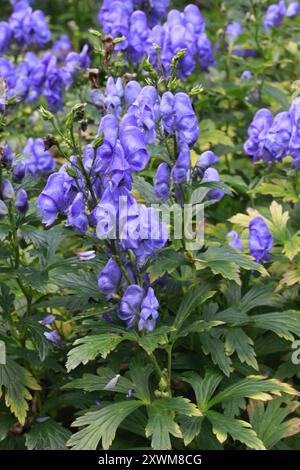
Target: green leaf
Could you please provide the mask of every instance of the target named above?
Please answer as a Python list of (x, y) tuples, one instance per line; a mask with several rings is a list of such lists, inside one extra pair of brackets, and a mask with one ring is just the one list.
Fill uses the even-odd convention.
[(166, 273), (170, 274), (176, 270), (177, 268), (188, 264), (187, 258), (181, 254), (173, 250), (168, 252), (168, 256), (159, 256), (153, 260), (147, 271), (149, 273), (151, 282), (152, 283), (161, 277)]
[(52, 348), (51, 344), (43, 334), (48, 330), (44, 326), (35, 321), (31, 320), (26, 320), (24, 323), (30, 335), (29, 335), (35, 348), (38, 352), (41, 361), (43, 362)]
[(0, 422), (0, 441), (2, 441), (5, 439), (11, 428), (14, 424), (16, 422), (15, 418), (11, 415), (1, 415)]
[(40, 386), (30, 372), (25, 369), (8, 357), (5, 365), (0, 364), (0, 398), (3, 392), (3, 386), (5, 391), (5, 403), (11, 410), (22, 425), (26, 422), (25, 421), (29, 407), (28, 403), (32, 398), (31, 394), (28, 390), (40, 390)]
[(222, 374), (216, 371), (212, 370), (208, 370), (203, 378), (195, 372), (188, 372), (183, 375), (182, 379), (187, 382), (191, 385), (194, 391), (196, 398), (197, 404), (201, 411), (204, 412), (207, 410), (209, 401), (212, 396), (220, 383), (222, 379)]
[(88, 336), (78, 339), (73, 343), (76, 347), (70, 350), (68, 354), (68, 359), (66, 365), (68, 372), (76, 368), (80, 364), (87, 364), (89, 360), (94, 360), (97, 355), (101, 355), (101, 357), (105, 359), (109, 353), (115, 349), (119, 343), (125, 339), (121, 336), (116, 334), (108, 333), (107, 334), (95, 335)]
[(169, 342), (168, 335), (168, 334), (174, 330), (174, 327), (163, 326), (159, 327), (153, 331), (148, 333), (144, 336), (139, 339), (139, 343), (142, 348), (149, 354), (150, 354), (155, 350), (160, 347), (164, 347)]
[(203, 320), (199, 320), (192, 323), (191, 324), (181, 328), (176, 334), (176, 338), (184, 337), (192, 333), (200, 333), (211, 330), (213, 328), (221, 325), (225, 322), (221, 321), (213, 321), (207, 322)]
[(226, 355), (225, 346), (223, 342), (219, 338), (215, 338), (207, 334), (200, 334), (200, 338), (202, 345), (203, 350), (206, 355), (210, 354), (213, 363), (217, 365), (224, 374), (229, 377), (230, 373), (230, 367), (232, 362), (230, 358)]
[[(187, 319), (196, 309), (199, 306), (216, 293), (213, 291), (209, 291), (208, 285), (205, 283), (200, 283), (202, 284), (189, 290), (182, 300), (173, 324), (173, 327), (179, 331), (183, 324)], [(170, 335), (175, 337), (176, 334)]]
[(257, 328), (261, 328), (267, 330), (271, 330), (279, 336), (289, 341), (294, 341), (294, 335), (300, 338), (300, 312), (292, 310), (288, 311), (278, 312), (274, 312), (258, 315), (254, 315), (250, 317), (250, 322)]
[(179, 418), (180, 424), (180, 428), (182, 432), (184, 442), (185, 446), (188, 446), (201, 431), (204, 417), (203, 416), (199, 417), (182, 416)]
[(155, 450), (169, 450), (173, 447), (171, 445), (170, 434), (177, 438), (181, 438), (182, 434), (179, 425), (175, 421), (175, 414), (171, 409), (166, 409), (160, 405), (159, 400), (155, 401), (149, 406), (147, 408), (149, 418), (148, 423), (146, 427), (146, 437), (151, 437), (151, 447)]
[(217, 247), (209, 247), (205, 253), (201, 254), (201, 258), (195, 259), (196, 263), (196, 269), (201, 270), (201, 269), (210, 268), (214, 274), (221, 274), (224, 278), (235, 281), (236, 283), (240, 284), (239, 271), (239, 267), (249, 270), (255, 270), (266, 276), (268, 274), (263, 266), (255, 262), (251, 256), (238, 253), (229, 247)]
[[(99, 368), (96, 372), (100, 375), (88, 374), (84, 374), (81, 378), (75, 379), (69, 382), (62, 387), (64, 389), (77, 389), (86, 391), (90, 392), (95, 391), (100, 391), (104, 390), (107, 385), (117, 374), (108, 368)], [(120, 376), (114, 387), (110, 389), (110, 391), (123, 393), (127, 393), (129, 389), (134, 387), (133, 383), (129, 380), (121, 375)]]
[(249, 376), (233, 384), (217, 394), (209, 401), (208, 406), (210, 408), (221, 402), (238, 398), (253, 398), (264, 401), (273, 399), (273, 395), (279, 396), (283, 393), (290, 394), (295, 394), (295, 390), (290, 385), (283, 383), (276, 379), (268, 379), (263, 376), (258, 375), (256, 376)]
[(43, 423), (34, 424), (30, 430), (26, 435), (26, 446), (28, 450), (66, 450), (66, 441), (71, 437), (71, 432), (63, 427), (61, 424), (51, 419)]
[(244, 421), (232, 418), (224, 415), (215, 411), (208, 411), (206, 415), (211, 423), (213, 428), (213, 432), (216, 436), (218, 440), (222, 443), (226, 441), (229, 434), (233, 439), (243, 443), (249, 448), (259, 450), (265, 450), (263, 443), (252, 428), (250, 424)]
[(236, 352), (240, 361), (247, 364), (257, 370), (258, 370), (258, 366), (253, 345), (253, 340), (248, 336), (245, 333), (241, 328), (229, 328), (226, 332), (225, 350), (228, 355), (232, 355), (235, 351)]
[(101, 439), (103, 450), (109, 449), (115, 437), (116, 432), (121, 422), (129, 415), (142, 406), (143, 402), (135, 400), (128, 400), (115, 403), (100, 410), (89, 412), (82, 416), (76, 419), (72, 426), (78, 427), (87, 426), (84, 428), (72, 435), (67, 444), (69, 446), (74, 450), (96, 450)]
[(251, 400), (248, 408), (248, 412), (251, 424), (258, 436), (264, 443), (267, 449), (271, 449), (282, 439), (293, 435), (299, 433), (300, 429), (300, 418), (294, 418), (287, 420), (288, 415), (294, 412), (299, 407), (299, 403), (296, 401), (283, 400), (282, 398), (277, 398), (265, 404), (255, 400)]

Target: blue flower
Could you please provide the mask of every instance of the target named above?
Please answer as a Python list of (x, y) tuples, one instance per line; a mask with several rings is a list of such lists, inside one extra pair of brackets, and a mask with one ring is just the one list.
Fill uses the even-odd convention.
[(273, 118), (271, 111), (264, 108), (257, 111), (248, 129), (248, 140), (245, 142), (244, 147), (246, 154), (253, 156), (253, 160), (254, 162), (261, 158), (266, 137), (272, 124)]
[(25, 214), (28, 210), (29, 206), (28, 201), (28, 196), (26, 191), (22, 188), (21, 188), (17, 191), (16, 196), (16, 207), (18, 211), (22, 214)]
[(39, 138), (37, 139), (29, 138), (24, 148), (22, 153), (28, 157), (24, 160), (25, 168), (25, 174), (30, 175), (34, 177), (47, 175), (53, 171), (56, 167), (56, 163), (52, 155), (49, 151), (45, 151), (44, 144), (43, 140)]
[(9, 48), (11, 37), (11, 30), (8, 23), (6, 22), (0, 22), (0, 53), (3, 54), (7, 52)]
[(294, 18), (299, 14), (300, 10), (300, 6), (298, 1), (293, 1), (288, 7), (286, 11), (286, 16), (290, 18)]
[(119, 318), (127, 323), (127, 328), (132, 328), (138, 319), (139, 317), (141, 306), (143, 300), (144, 294), (144, 290), (139, 286), (135, 284), (128, 286), (121, 300), (120, 307), (118, 313)]
[(60, 348), (64, 348), (63, 341), (57, 329), (49, 331), (44, 332), (44, 336), (50, 341)]
[(249, 248), (251, 256), (255, 258), (256, 262), (260, 263), (264, 260), (268, 261), (270, 258), (269, 252), (273, 245), (273, 240), (272, 236), (264, 219), (260, 216), (256, 216), (250, 221), (249, 228)]
[(231, 231), (226, 234), (226, 238), (232, 239), (227, 243), (231, 246), (231, 247), (241, 252), (243, 252), (243, 246), (241, 240), (237, 231)]
[(190, 169), (190, 150), (188, 146), (186, 145), (182, 145), (180, 150), (179, 155), (173, 168), (171, 174), (173, 179), (175, 183), (184, 183), (187, 181), (188, 177), (188, 173)]
[(8, 167), (11, 167), (14, 161), (14, 156), (11, 147), (6, 143), (2, 149), (0, 147), (0, 157), (1, 163)]
[(265, 16), (264, 20), (264, 24), (265, 28), (271, 28), (280, 26), (283, 20), (286, 13), (286, 5), (284, 0), (281, 0), (279, 3), (270, 5), (267, 10)]
[(110, 259), (104, 268), (100, 273), (98, 277), (98, 286), (101, 291), (109, 298), (115, 293), (116, 293), (119, 286), (121, 282), (122, 274), (119, 266), (115, 260)]
[(85, 201), (84, 196), (80, 191), (76, 196), (71, 204), (68, 209), (68, 216), (66, 226), (71, 226), (80, 233), (86, 233), (88, 226), (88, 219), (85, 210)]
[(155, 327), (157, 320), (159, 316), (158, 310), (159, 306), (159, 303), (155, 295), (153, 288), (149, 286), (147, 293), (142, 302), (141, 307), (140, 318), (138, 323), (138, 327), (140, 331), (144, 330), (149, 331), (153, 331)]
[(190, 147), (192, 147), (199, 137), (199, 129), (197, 117), (194, 111), (189, 97), (187, 94), (180, 92), (174, 95), (170, 92), (167, 92), (163, 94), (160, 105), (160, 108), (164, 130), (168, 134), (175, 132), (178, 145), (179, 144), (186, 144)]
[[(207, 169), (206, 169), (203, 176), (203, 180), (215, 182), (219, 182), (221, 178), (218, 172), (215, 168), (209, 168)], [(216, 189), (213, 189), (209, 191), (208, 196), (210, 199), (218, 201), (223, 198), (224, 194), (225, 193), (220, 190)]]
[(170, 182), (170, 171), (169, 166), (165, 163), (161, 163), (158, 168), (156, 174), (154, 190), (157, 197), (164, 201), (169, 198)]
[(0, 191), (0, 195), (4, 202), (8, 202), (13, 199), (14, 199), (15, 195), (15, 192), (13, 187), (11, 183), (8, 179), (5, 178), (1, 180)]

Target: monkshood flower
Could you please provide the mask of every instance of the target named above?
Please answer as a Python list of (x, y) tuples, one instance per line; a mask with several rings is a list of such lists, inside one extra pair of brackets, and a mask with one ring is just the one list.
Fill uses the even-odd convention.
[(158, 168), (156, 173), (154, 190), (157, 197), (162, 200), (164, 201), (168, 199), (169, 195), (170, 185), (170, 171), (169, 167), (167, 163), (161, 163)]
[(54, 330), (44, 332), (44, 336), (50, 341), (60, 348), (64, 348), (63, 342), (58, 330), (54, 329)]
[(189, 97), (187, 94), (180, 92), (174, 95), (170, 92), (165, 92), (162, 97), (160, 105), (160, 109), (163, 127), (167, 134), (175, 133), (177, 142), (179, 144), (186, 144), (191, 148), (197, 140), (200, 134), (197, 117), (194, 111)]
[(138, 327), (140, 331), (144, 330), (149, 331), (153, 331), (155, 327), (157, 320), (159, 316), (158, 310), (159, 306), (159, 303), (155, 295), (153, 288), (149, 286), (147, 293), (142, 302), (141, 307), (140, 318), (138, 323)]
[(77, 232), (82, 233), (86, 233), (88, 226), (88, 218), (86, 214), (85, 205), (85, 200), (84, 195), (79, 191), (72, 203), (68, 209), (68, 216), (67, 221), (65, 225), (68, 226), (72, 226)]
[(214, 152), (210, 151), (204, 151), (198, 158), (195, 167), (194, 171), (197, 175), (202, 176), (204, 171), (219, 161), (219, 158)]
[(11, 183), (8, 179), (5, 178), (1, 180), (0, 187), (0, 194), (1, 198), (4, 202), (8, 202), (13, 199), (14, 199), (15, 196), (15, 192), (13, 187)]
[(65, 35), (62, 35), (57, 39), (53, 42), (53, 46), (52, 47), (51, 52), (57, 56), (62, 60), (65, 59), (65, 58), (72, 49), (72, 45), (70, 40), (68, 36), (64, 34)]
[(54, 323), (56, 319), (55, 315), (51, 314), (50, 314), (46, 316), (45, 316), (41, 322), (44, 326), (50, 325), (50, 324)]
[(293, 1), (287, 8), (286, 13), (285, 15), (290, 18), (295, 18), (300, 12), (300, 6), (298, 1)]
[(159, 305), (152, 287), (149, 288), (146, 295), (144, 289), (134, 283), (133, 285), (128, 286), (121, 300), (120, 308), (118, 312), (119, 318), (126, 322), (128, 328), (132, 328), (137, 323), (140, 331), (144, 330), (151, 331), (155, 328), (156, 321), (159, 315), (157, 310), (158, 310)]
[[(63, 213), (67, 213), (69, 209), (76, 197), (79, 191), (78, 185), (76, 184), (82, 185), (82, 177), (78, 172), (77, 177), (77, 182), (72, 177), (67, 174), (66, 167), (68, 165), (63, 165), (58, 172), (52, 173), (49, 177), (46, 185), (38, 199), (37, 205), (43, 216), (43, 222), (48, 226), (54, 222), (60, 212)], [(76, 163), (76, 158), (73, 157), (71, 162)], [(80, 215), (79, 219), (80, 221), (83, 211), (78, 213)], [(78, 210), (78, 206), (73, 209)], [(74, 166), (71, 167), (76, 171)], [(79, 201), (79, 209), (81, 204)], [(70, 216), (73, 217), (73, 212)]]
[(96, 253), (95, 250), (91, 250), (83, 252), (78, 253), (78, 254), (80, 261), (88, 261), (94, 259), (96, 257)]
[(100, 89), (95, 89), (91, 90), (91, 98), (93, 103), (98, 107), (105, 107), (107, 113), (111, 113), (118, 117), (120, 115), (122, 108), (122, 98), (124, 93), (122, 81), (120, 77), (115, 81), (113, 77), (109, 77), (107, 81), (105, 94), (104, 95)]
[[(219, 182), (221, 180), (220, 176), (218, 172), (215, 168), (209, 168), (204, 172), (203, 179), (203, 180), (215, 182)], [(209, 191), (208, 195), (209, 199), (215, 200), (218, 201), (223, 198), (224, 194), (225, 193), (220, 190), (216, 189), (213, 189)]]
[(3, 54), (7, 52), (9, 48), (11, 37), (11, 30), (8, 23), (6, 22), (0, 22), (0, 53)]
[(122, 273), (119, 266), (117, 262), (111, 258), (108, 262), (104, 268), (100, 273), (98, 277), (98, 283), (99, 289), (109, 298), (113, 297), (111, 296), (116, 293), (120, 285), (122, 277)]
[(37, 139), (29, 138), (22, 152), (24, 156), (29, 156), (24, 160), (25, 168), (25, 175), (30, 175), (34, 177), (47, 175), (52, 172), (56, 168), (56, 163), (50, 151), (45, 151), (43, 139)]
[(228, 245), (237, 250), (241, 252), (243, 251), (243, 246), (241, 240), (237, 231), (231, 231), (226, 234), (226, 238), (230, 239), (230, 242), (229, 240)]
[(251, 71), (245, 70), (242, 74), (240, 78), (241, 81), (249, 81), (253, 79), (253, 75)]
[(287, 155), (292, 131), (292, 124), (289, 112), (281, 112), (276, 115), (267, 135), (265, 139), (263, 151), (263, 159), (266, 163), (266, 161), (282, 160), (283, 157)]
[(286, 1), (282, 0), (281, 1), (275, 4), (270, 5), (267, 10), (264, 19), (264, 27), (267, 28), (271, 28), (280, 26), (283, 20), (286, 13)]
[(249, 228), (249, 248), (251, 256), (255, 258), (256, 262), (261, 263), (263, 260), (268, 261), (270, 258), (269, 252), (273, 245), (273, 240), (272, 236), (264, 219), (260, 216), (256, 216), (250, 221)]
[(39, 48), (44, 48), (51, 38), (51, 34), (44, 13), (40, 10), (33, 10), (29, 5), (28, 1), (23, 0), (18, 2), (14, 6), (14, 10), (9, 20), (9, 27), (10, 27), (13, 39), (21, 46), (25, 45), (35, 45)]
[[(184, 79), (192, 73), (198, 61), (204, 70), (215, 64), (214, 55), (212, 45), (205, 33), (205, 24), (199, 9), (196, 5), (188, 5), (182, 13), (177, 10), (171, 10), (168, 15), (167, 20), (163, 25), (158, 24), (154, 25), (157, 17), (163, 17), (168, 1), (149, 0), (150, 6), (150, 15), (148, 19), (143, 11), (134, 11), (134, 6), (132, 1), (123, 2), (117, 1), (104, 1), (98, 17), (104, 32), (114, 37), (124, 36), (125, 40), (116, 45), (115, 51), (127, 50), (130, 60), (139, 64), (144, 55), (149, 56), (153, 65), (158, 69), (157, 52), (153, 45), (158, 45), (161, 49), (161, 61), (166, 75), (170, 74), (172, 58), (182, 49), (186, 50), (185, 56), (179, 61), (178, 67), (180, 78)], [(136, 6), (142, 2), (134, 2)]]
[(178, 184), (186, 182), (188, 178), (188, 174), (190, 169), (190, 150), (187, 144), (183, 144), (185, 145), (182, 145), (180, 150), (179, 155), (173, 168), (171, 174), (173, 181)]
[(293, 102), (290, 108), (289, 113), (292, 125), (292, 132), (288, 151), (291, 155), (293, 159), (293, 164), (299, 171), (300, 167), (300, 98), (296, 98)]
[(0, 159), (2, 164), (8, 167), (11, 167), (14, 161), (14, 156), (11, 147), (6, 143), (2, 149), (0, 147)]
[(16, 203), (15, 201), (16, 208), (20, 213), (24, 215), (28, 210), (29, 209), (28, 196), (26, 190), (22, 188), (21, 188), (17, 191), (16, 196)]
[(248, 129), (248, 140), (245, 142), (244, 147), (245, 152), (253, 157), (253, 161), (255, 162), (262, 157), (263, 153), (263, 149), (266, 137), (272, 124), (273, 118), (271, 111), (264, 108), (257, 111)]

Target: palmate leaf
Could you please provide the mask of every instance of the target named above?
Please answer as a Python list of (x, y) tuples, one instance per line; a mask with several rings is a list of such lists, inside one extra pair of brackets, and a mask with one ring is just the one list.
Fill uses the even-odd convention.
[[(189, 290), (183, 298), (180, 305), (174, 321), (173, 326), (179, 332), (184, 323), (187, 319), (196, 309), (199, 306), (216, 293), (209, 290), (209, 286), (204, 282), (200, 284), (200, 285)], [(171, 334), (172, 339), (176, 336), (175, 332)]]
[(265, 450), (265, 447), (263, 443), (258, 437), (256, 433), (252, 428), (250, 424), (242, 420), (235, 419), (224, 415), (215, 411), (208, 411), (206, 415), (211, 423), (213, 428), (213, 432), (221, 444), (227, 440), (228, 434), (235, 440), (244, 443), (248, 448), (258, 450)]
[(253, 340), (248, 336), (245, 333), (242, 328), (229, 328), (226, 332), (225, 349), (228, 355), (232, 355), (235, 351), (239, 359), (242, 363), (245, 363), (257, 370), (258, 370), (258, 364), (256, 358), (255, 351), (253, 345)]
[(171, 442), (170, 435), (179, 438), (183, 437), (178, 423), (175, 420), (175, 415), (179, 413), (182, 415), (191, 416), (198, 416), (201, 414), (197, 407), (187, 399), (182, 397), (177, 397), (175, 398), (164, 398), (153, 401), (147, 408), (149, 419), (146, 429), (146, 436), (151, 438), (151, 447), (156, 450), (167, 450), (171, 449)]
[(68, 372), (76, 368), (80, 364), (87, 364), (91, 360), (95, 359), (100, 354), (102, 358), (106, 358), (108, 354), (116, 348), (118, 344), (124, 340), (124, 337), (116, 334), (110, 333), (105, 334), (95, 335), (86, 336), (82, 338), (76, 340), (74, 343), (75, 348), (71, 349), (68, 354), (68, 359), (66, 365)]
[[(91, 392), (104, 390), (107, 385), (117, 374), (108, 368), (99, 368), (96, 372), (100, 375), (88, 374), (84, 374), (81, 378), (75, 379), (69, 382), (62, 387), (64, 389), (77, 389)], [(114, 387), (110, 388), (110, 392), (111, 391), (122, 393), (127, 393), (129, 389), (134, 387), (134, 384), (129, 380), (121, 375), (120, 375)]]
[(67, 444), (69, 446), (74, 450), (96, 450), (101, 439), (102, 441), (102, 446), (106, 451), (110, 447), (115, 437), (116, 432), (121, 422), (128, 416), (144, 404), (140, 401), (136, 400), (130, 400), (126, 401), (121, 401), (107, 406), (101, 410), (89, 412), (82, 416), (76, 419), (72, 426), (77, 427), (86, 426), (86, 427), (72, 435)]
[(153, 260), (147, 271), (149, 273), (151, 282), (155, 281), (161, 277), (166, 273), (170, 273), (174, 272), (177, 268), (188, 264), (188, 259), (183, 255), (173, 250), (165, 250), (162, 256), (159, 256)]
[(240, 284), (239, 272), (239, 268), (243, 268), (247, 270), (254, 270), (259, 272), (266, 277), (268, 274), (265, 268), (261, 265), (255, 262), (253, 258), (250, 256), (238, 253), (229, 247), (209, 247), (205, 253), (201, 254), (201, 259), (199, 258), (195, 259), (196, 265), (196, 269), (199, 270), (207, 268), (210, 268), (214, 275), (218, 274), (227, 279), (235, 281), (238, 284)]
[(199, 408), (203, 413), (207, 410), (209, 401), (212, 396), (219, 385), (223, 377), (222, 374), (214, 370), (208, 370), (203, 378), (198, 374), (194, 372), (189, 372), (185, 373), (182, 377), (183, 380), (191, 385), (194, 391), (196, 397), (196, 401)]
[(267, 449), (272, 449), (281, 439), (297, 434), (300, 430), (300, 418), (285, 419), (299, 407), (299, 402), (286, 400), (279, 397), (265, 404), (259, 401), (251, 400), (247, 408), (251, 424), (258, 436), (264, 443)]
[(218, 338), (213, 337), (208, 334), (200, 334), (200, 339), (204, 353), (207, 355), (209, 354), (214, 364), (217, 365), (224, 374), (229, 377), (230, 374), (232, 361), (226, 354), (225, 348), (225, 344)]
[(28, 450), (67, 450), (66, 443), (71, 435), (71, 432), (63, 427), (60, 423), (57, 422), (51, 419), (43, 423), (34, 424), (26, 435), (26, 446)]
[(271, 330), (279, 336), (289, 341), (294, 341), (294, 335), (300, 337), (300, 312), (293, 310), (288, 311), (267, 313), (259, 315), (254, 315), (249, 318), (251, 324), (257, 328), (261, 328), (267, 330)]
[(152, 332), (148, 333), (144, 336), (139, 339), (138, 341), (141, 347), (149, 354), (150, 354), (155, 350), (160, 347), (162, 347), (168, 344), (169, 339), (168, 338), (168, 334), (173, 331), (175, 330), (175, 327), (161, 326), (156, 329)]
[(102, 296), (101, 292), (98, 287), (97, 278), (96, 274), (90, 271), (86, 271), (82, 269), (72, 273), (68, 272), (64, 274), (59, 274), (55, 273), (55, 277), (53, 271), (51, 274), (53, 278), (53, 282), (61, 288), (65, 288), (72, 291), (76, 294), (81, 294), (85, 297), (88, 295), (96, 300), (100, 299)]
[(180, 416), (179, 420), (180, 422), (180, 427), (182, 434), (185, 446), (188, 446), (201, 431), (204, 418), (203, 416), (197, 417), (184, 416)]
[(0, 442), (4, 440), (9, 432), (11, 428), (16, 421), (16, 419), (11, 415), (1, 415), (0, 424)]
[(31, 373), (8, 357), (5, 365), (0, 364), (0, 398), (4, 389), (6, 406), (10, 408), (12, 412), (23, 426), (29, 407), (28, 403), (32, 398), (31, 394), (29, 390), (40, 390), (41, 388)]
[(294, 395), (296, 392), (289, 384), (283, 383), (276, 379), (268, 379), (263, 376), (258, 375), (256, 376), (249, 376), (224, 389), (216, 395), (209, 401), (208, 406), (210, 408), (221, 402), (238, 398), (253, 398), (264, 401), (271, 400), (275, 395), (279, 396), (283, 393)]

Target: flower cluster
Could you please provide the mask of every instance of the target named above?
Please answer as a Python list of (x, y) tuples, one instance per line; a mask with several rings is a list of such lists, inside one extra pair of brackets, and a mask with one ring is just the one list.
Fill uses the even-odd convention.
[[(146, 13), (139, 10), (133, 12), (127, 7), (127, 3), (117, 2), (108, 2), (110, 6), (100, 11), (99, 19), (104, 31), (114, 37), (124, 36), (125, 40), (118, 44), (116, 50), (127, 50), (130, 61), (138, 64), (144, 56), (149, 56), (153, 66), (159, 67), (156, 44), (160, 49), (160, 62), (165, 71), (166, 75), (170, 74), (172, 59), (179, 51), (186, 50), (185, 56), (179, 62), (179, 75), (182, 80), (191, 74), (195, 68), (198, 60), (202, 69), (206, 70), (215, 63), (212, 45), (205, 32), (205, 23), (198, 7), (192, 4), (186, 6), (182, 13), (177, 10), (171, 10), (168, 15), (167, 20), (164, 24), (157, 24), (152, 28), (148, 25)], [(163, 2), (152, 2), (158, 4)]]
[(272, 28), (277, 27), (281, 25), (283, 21), (285, 16), (291, 18), (295, 18), (299, 14), (300, 10), (300, 6), (298, 1), (294, 1), (290, 3), (287, 8), (285, 0), (282, 0), (277, 3), (270, 5), (267, 10), (264, 19), (264, 28)]
[[(262, 261), (269, 261), (270, 257), (269, 253), (272, 248), (273, 244), (273, 238), (265, 221), (261, 216), (256, 216), (252, 218), (249, 224), (249, 234), (248, 238), (249, 248), (250, 253), (253, 257), (257, 263), (262, 263)], [(227, 233), (226, 237), (230, 240), (228, 244), (233, 248), (241, 252), (243, 251), (243, 247), (242, 242), (237, 231), (234, 230)]]
[[(170, 156), (172, 163), (163, 162), (159, 164), (155, 179), (154, 192), (159, 199), (166, 200), (171, 194), (171, 188), (176, 199), (182, 203), (188, 185), (195, 177), (210, 181), (220, 181), (218, 171), (211, 167), (219, 158), (211, 152), (206, 152), (199, 157), (196, 167), (192, 173), (190, 151), (199, 136), (198, 122), (189, 97), (184, 93), (164, 92), (161, 97), (155, 87), (149, 85), (142, 88), (138, 82), (130, 81), (124, 88), (121, 79), (115, 81), (111, 76), (107, 83), (105, 94), (98, 90), (93, 94), (94, 102), (105, 109), (106, 113), (100, 121), (96, 139), (93, 144), (85, 145), (82, 158), (75, 155), (55, 173), (51, 174), (44, 189), (38, 199), (38, 206), (43, 215), (43, 222), (49, 226), (55, 221), (59, 214), (65, 214), (67, 218), (66, 225), (71, 226), (81, 233), (85, 233), (90, 227), (99, 239), (104, 239), (109, 260), (99, 275), (98, 282), (100, 289), (112, 303), (118, 302), (116, 310), (118, 318), (126, 322), (128, 329), (137, 324), (139, 329), (153, 330), (158, 316), (158, 302), (149, 281), (146, 268), (148, 260), (164, 247), (168, 239), (168, 231), (160, 219), (157, 211), (142, 204), (138, 204), (132, 193), (133, 175), (142, 171), (147, 167), (150, 157), (150, 146), (157, 141), (173, 141), (174, 154)], [(207, 196), (218, 201), (224, 194), (212, 188)]]
[(6, 53), (9, 49), (11, 41), (15, 41), (18, 47), (31, 46), (33, 45), (39, 48), (44, 48), (51, 38), (51, 34), (44, 13), (40, 10), (33, 10), (30, 6), (28, 0), (22, 0), (15, 3), (13, 12), (7, 22), (0, 22), (0, 53)]
[[(166, 12), (171, 0), (145, 0), (128, 0), (125, 2), (118, 0), (104, 0), (98, 14), (99, 21), (103, 26), (104, 32), (114, 37), (123, 36), (127, 37), (129, 30), (130, 18), (136, 8), (146, 7), (150, 13), (147, 22), (150, 26), (154, 26), (160, 20), (166, 16)], [(147, 3), (147, 5), (143, 4)]]
[[(60, 51), (66, 52), (66, 47), (63, 50), (62, 41), (54, 43), (54, 52), (45, 52), (41, 58), (31, 51), (25, 53), (22, 62), (15, 64), (10, 60), (0, 56), (0, 76), (4, 78), (8, 89), (6, 99), (13, 97), (18, 100), (24, 100), (30, 103), (35, 102), (41, 94), (47, 99), (49, 108), (55, 112), (61, 109), (63, 105), (62, 94), (63, 90), (70, 88), (78, 69), (88, 67), (90, 63), (88, 55), (88, 45), (84, 46), (80, 53), (72, 51), (67, 54), (65, 58), (60, 55)], [(4, 110), (5, 105), (1, 103), (0, 110)], [(66, 46), (66, 40), (63, 44)]]
[(247, 154), (252, 156), (254, 162), (262, 158), (264, 162), (270, 162), (281, 161), (286, 156), (291, 155), (293, 159), (293, 165), (300, 170), (300, 98), (296, 98), (288, 111), (280, 112), (273, 118), (271, 111), (264, 108), (257, 111), (248, 129), (248, 139), (244, 145), (244, 149)]

